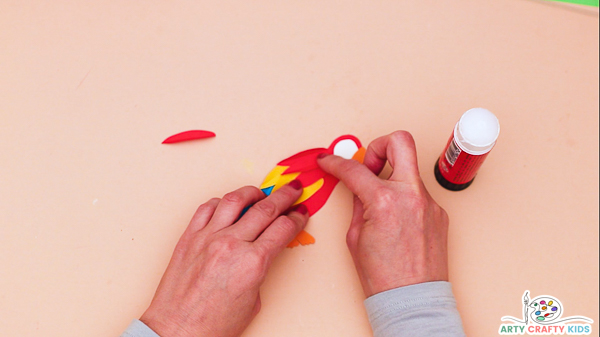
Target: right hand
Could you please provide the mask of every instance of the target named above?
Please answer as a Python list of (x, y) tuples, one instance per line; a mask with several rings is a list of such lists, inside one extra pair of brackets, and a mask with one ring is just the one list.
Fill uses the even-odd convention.
[[(347, 160), (337, 156), (329, 155), (318, 159), (318, 163), (323, 170), (341, 180), (354, 194), (354, 211), (347, 237), (347, 244), (355, 264), (366, 297), (388, 290), (417, 283), (448, 280), (447, 244), (448, 220), (447, 214), (431, 197), (424, 186), (419, 174), (415, 144), (411, 134), (405, 131), (399, 131), (377, 139), (370, 144), (366, 153), (363, 165), (353, 160)], [(377, 177), (388, 161), (394, 170), (388, 180)]]

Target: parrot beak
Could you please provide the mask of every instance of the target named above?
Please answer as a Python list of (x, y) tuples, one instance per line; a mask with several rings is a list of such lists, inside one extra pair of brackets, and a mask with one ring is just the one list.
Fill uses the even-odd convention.
[(352, 159), (356, 160), (362, 164), (364, 160), (365, 152), (366, 154), (366, 149), (363, 147), (362, 147), (357, 150), (357, 152), (353, 155)]

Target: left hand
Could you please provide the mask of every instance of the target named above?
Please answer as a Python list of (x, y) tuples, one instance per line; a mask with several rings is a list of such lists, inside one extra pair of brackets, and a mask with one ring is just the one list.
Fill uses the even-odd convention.
[[(258, 188), (246, 186), (228, 194), (221, 199), (212, 199), (199, 207), (179, 241), (150, 306), (140, 319), (162, 337), (183, 336), (239, 336), (259, 311), (261, 306), (259, 289), (273, 260), (305, 226), (308, 220), (308, 213), (305, 206), (301, 205), (285, 214), (302, 193), (302, 186), (298, 181), (294, 181), (266, 197)], [(238, 220), (240, 214), (249, 204), (253, 206)]]

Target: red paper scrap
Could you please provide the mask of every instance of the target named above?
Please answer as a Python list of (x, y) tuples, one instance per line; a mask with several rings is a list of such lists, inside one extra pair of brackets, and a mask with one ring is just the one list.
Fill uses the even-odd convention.
[(207, 138), (215, 137), (216, 136), (214, 132), (202, 130), (191, 130), (189, 131), (185, 131), (174, 135), (169, 137), (162, 142), (162, 144), (169, 144), (200, 139)]

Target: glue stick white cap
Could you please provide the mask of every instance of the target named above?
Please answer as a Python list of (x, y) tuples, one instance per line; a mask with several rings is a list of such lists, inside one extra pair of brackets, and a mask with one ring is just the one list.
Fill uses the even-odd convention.
[(466, 152), (472, 155), (482, 155), (490, 151), (493, 147), (499, 135), (500, 127), (497, 117), (491, 112), (486, 109), (480, 108), (473, 108), (464, 113), (455, 127), (454, 138), (458, 146)]

